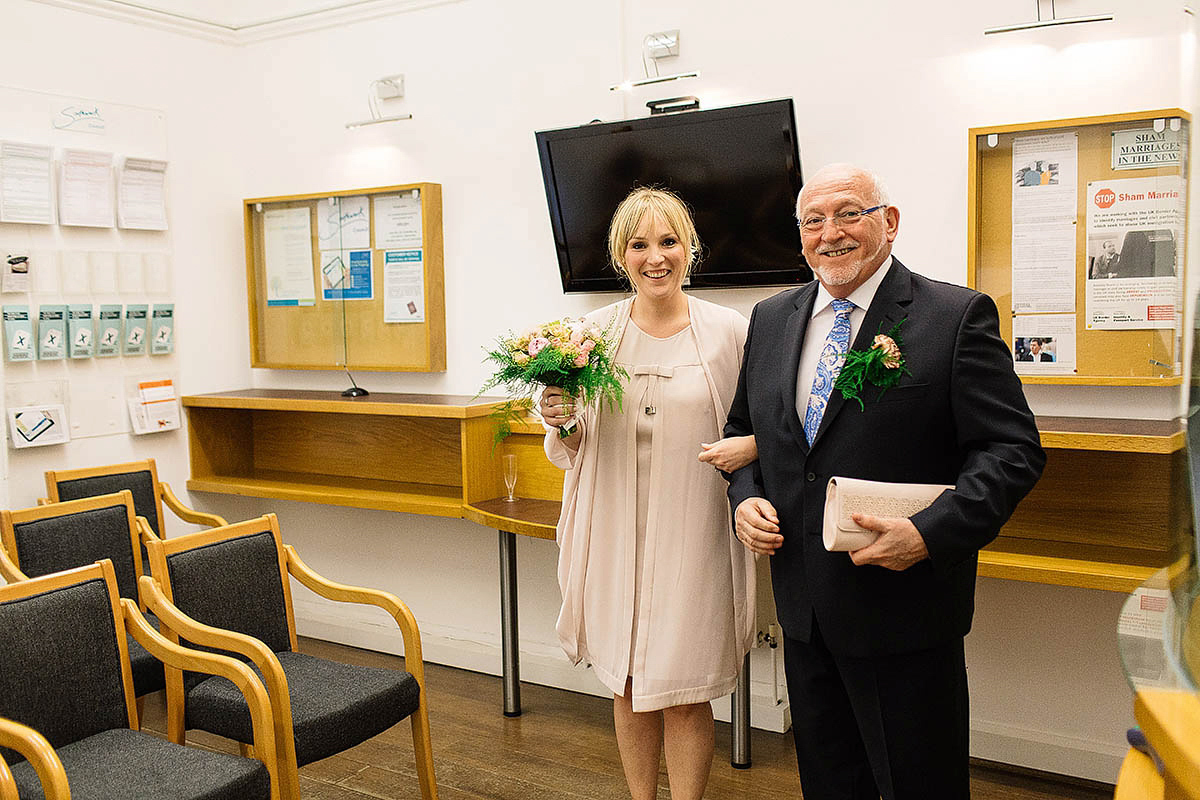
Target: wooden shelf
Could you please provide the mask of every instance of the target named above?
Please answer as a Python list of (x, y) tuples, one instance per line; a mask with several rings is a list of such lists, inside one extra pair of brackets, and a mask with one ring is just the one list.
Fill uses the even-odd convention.
[[(564, 474), (545, 459), (541, 423), (531, 416), (513, 425), (513, 433), (498, 449), (492, 444), (493, 421), (488, 417), (501, 398), (385, 393), (347, 399), (332, 391), (242, 390), (182, 398), (188, 414), (191, 466), (189, 490), (464, 518), (489, 527), (536, 538), (554, 539)], [(980, 553), (980, 576), (1128, 593), (1169, 560), (1169, 542), (1186, 519), (1163, 498), (1179, 496), (1187, 472), (1182, 460), (1184, 435), (1179, 422), (1040, 417), (1038, 423), (1049, 458), (1044, 476), (994, 542)], [(503, 453), (518, 456), (517, 502), (506, 503), (498, 457)]]
[(461, 491), (456, 487), (442, 487), (420, 484), (321, 476), (304, 473), (268, 472), (249, 477), (215, 475), (204, 479), (188, 479), (188, 490), (296, 501), (447, 517), (460, 517), (462, 505)]

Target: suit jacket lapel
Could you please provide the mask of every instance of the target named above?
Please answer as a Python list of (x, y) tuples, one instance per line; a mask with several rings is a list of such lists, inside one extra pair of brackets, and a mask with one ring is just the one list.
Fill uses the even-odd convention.
[(788, 428), (804, 450), (808, 450), (808, 443), (804, 433), (803, 422), (796, 411), (798, 370), (803, 342), (812, 313), (813, 306), (815, 302), (817, 284), (815, 280), (804, 290), (797, 293), (794, 303), (795, 309), (787, 320), (784, 335), (782, 387), (784, 414), (787, 420)]
[[(871, 348), (875, 335), (886, 332), (894, 325), (906, 317), (911, 299), (911, 273), (894, 257), (893, 263), (887, 275), (879, 286), (863, 321), (851, 345), (851, 349), (864, 350)], [(815, 438), (813, 447), (821, 438), (846, 403), (840, 392), (835, 389), (831, 394)], [(868, 401), (864, 391), (864, 401)], [(858, 410), (855, 403), (854, 411)]]

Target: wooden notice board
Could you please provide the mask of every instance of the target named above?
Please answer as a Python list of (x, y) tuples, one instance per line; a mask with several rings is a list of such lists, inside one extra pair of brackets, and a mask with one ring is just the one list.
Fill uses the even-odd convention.
[(432, 182), (244, 200), (244, 212), (252, 366), (269, 368), (432, 372), (446, 369), (441, 185)]
[[(1025, 383), (1164, 386), (1181, 384), (1181, 321), (1183, 290), (1187, 160), (1190, 116), (1179, 108), (1143, 112), (977, 128), (969, 130), (968, 219), (968, 285), (990, 295), (999, 306), (1002, 334), (1018, 361), (1028, 361), (1029, 346), (1046, 324), (1061, 326), (1064, 348), (1073, 349), (1075, 366), (1068, 372), (1017, 364)], [(1089, 214), (1109, 206), (1108, 186), (1142, 186), (1178, 188), (1178, 227), (1163, 225), (1161, 213), (1139, 231), (1138, 224), (1106, 228), (1099, 223), (1089, 232)], [(1048, 262), (1068, 263), (1072, 231), (1031, 225), (1030, 203), (1014, 208), (1014, 194), (1060, 180), (1067, 189), (1074, 187), (1073, 237), (1074, 274), (1029, 268), (1031, 248), (1042, 248)], [(1035, 136), (1069, 140), (1075, 149), (1075, 164), (1064, 158), (1061, 177), (1057, 161), (1025, 159)], [(1128, 308), (1141, 301), (1149, 323), (1094, 319), (1103, 304), (1091, 298), (1114, 298)], [(1059, 293), (1058, 320), (1045, 319), (1051, 311), (1028, 308), (1028, 300), (1041, 280), (1047, 296)], [(1130, 264), (1153, 264), (1136, 272), (1105, 271), (1101, 254), (1115, 246), (1125, 251), (1115, 257)], [(1156, 299), (1138, 301), (1143, 288), (1157, 280)], [(1045, 242), (1037, 240), (1041, 230), (1052, 231)], [(1070, 310), (1070, 282), (1073, 277), (1074, 301)], [(1163, 150), (1177, 152), (1173, 164)], [(1021, 299), (1014, 303), (1014, 283)]]

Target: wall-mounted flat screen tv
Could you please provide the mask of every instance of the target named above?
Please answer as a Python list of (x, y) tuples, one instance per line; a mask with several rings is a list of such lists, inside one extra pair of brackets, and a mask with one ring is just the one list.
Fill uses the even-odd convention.
[(794, 212), (801, 176), (792, 99), (786, 99), (732, 107), (667, 114), (632, 120), (537, 132), (536, 137), (563, 286), (565, 292), (619, 291), (628, 288), (625, 280), (609, 264), (606, 246), (608, 225), (618, 203), (636, 186), (660, 186), (676, 192), (691, 207), (703, 248), (700, 263), (691, 278), (690, 287), (720, 287), (786, 285), (811, 280), (812, 273), (803, 260)]

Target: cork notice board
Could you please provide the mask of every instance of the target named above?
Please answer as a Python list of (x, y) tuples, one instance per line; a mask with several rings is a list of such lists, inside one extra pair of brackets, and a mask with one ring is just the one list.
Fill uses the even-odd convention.
[(441, 186), (432, 182), (244, 200), (244, 212), (252, 366), (265, 368), (431, 372), (446, 369)]
[[(1168, 386), (1181, 383), (1181, 343), (1187, 160), (1190, 116), (1179, 108), (1143, 112), (970, 129), (968, 187), (968, 284), (994, 298), (1000, 311), (1001, 332), (1018, 362), (1040, 360), (1030, 353), (1033, 340), (1061, 342), (1061, 365), (1016, 365), (1025, 383)], [(1044, 226), (1029, 223), (1039, 215), (1037, 191), (1061, 180), (1058, 219)], [(1129, 197), (1151, 197), (1118, 217), (1119, 204), (1105, 217), (1100, 212)], [(1046, 142), (1045, 147), (1060, 147), (1062, 172), (1058, 157), (1042, 159), (1036, 148)], [(1151, 300), (1139, 300), (1152, 287)], [(1178, 218), (1178, 226), (1163, 221)], [(1145, 203), (1158, 206), (1145, 212)]]

